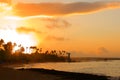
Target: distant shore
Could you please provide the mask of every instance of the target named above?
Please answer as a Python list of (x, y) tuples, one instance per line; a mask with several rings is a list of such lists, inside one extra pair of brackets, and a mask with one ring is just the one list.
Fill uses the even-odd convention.
[(0, 79), (3, 80), (108, 80), (106, 76), (98, 75), (100, 76), (91, 74), (77, 73), (68, 72), (60, 71), (53, 70), (41, 69), (35, 68), (23, 69), (25, 68), (17, 70), (9, 68), (0, 67)]

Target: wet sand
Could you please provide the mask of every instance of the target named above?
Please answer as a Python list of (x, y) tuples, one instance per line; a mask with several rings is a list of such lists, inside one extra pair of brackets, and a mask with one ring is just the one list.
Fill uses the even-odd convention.
[(51, 70), (43, 69), (32, 68), (30, 69), (23, 69), (15, 70), (10, 68), (6, 68), (0, 67), (0, 80), (108, 80), (106, 76), (101, 76), (89, 74), (77, 73), (68, 72), (60, 71)]

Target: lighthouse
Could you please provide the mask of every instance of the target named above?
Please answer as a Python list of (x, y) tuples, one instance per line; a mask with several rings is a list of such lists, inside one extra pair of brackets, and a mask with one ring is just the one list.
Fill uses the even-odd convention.
[(67, 53), (68, 56), (67, 59), (68, 62), (71, 62), (71, 53)]

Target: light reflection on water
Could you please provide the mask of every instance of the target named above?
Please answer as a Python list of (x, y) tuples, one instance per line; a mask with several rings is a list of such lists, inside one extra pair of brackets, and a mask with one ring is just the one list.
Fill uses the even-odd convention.
[(96, 74), (101, 75), (101, 74), (103, 75), (115, 77), (120, 77), (120, 60), (116, 61), (118, 60), (114, 61), (110, 61), (104, 62), (105, 61), (94, 62), (96, 61), (90, 62), (80, 62), (66, 63), (40, 63), (30, 64), (26, 64), (20, 67), (15, 67), (18, 68), (38, 68), (53, 69), (63, 71), (73, 72), (88, 73)]

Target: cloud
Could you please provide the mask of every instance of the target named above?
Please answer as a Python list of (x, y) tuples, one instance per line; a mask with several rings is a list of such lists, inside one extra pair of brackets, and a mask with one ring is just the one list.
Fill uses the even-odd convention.
[[(96, 53), (98, 57), (120, 57), (120, 53), (119, 55), (120, 52), (112, 50), (111, 50), (105, 47), (100, 47), (99, 49), (98, 47), (98, 52), (96, 52)], [(113, 56), (113, 54), (114, 54), (114, 55)], [(116, 55), (117, 55), (118, 56), (116, 56)]]
[(108, 49), (104, 47), (100, 47), (99, 49), (98, 47), (98, 53), (102, 54), (106, 53), (105, 54), (109, 53), (109, 50)]
[(46, 40), (53, 40), (58, 41), (62, 41), (67, 40), (63, 37), (53, 36), (48, 36), (47, 35)]
[(0, 3), (6, 3), (11, 4), (12, 0), (0, 0)]
[(38, 30), (31, 28), (23, 27), (19, 27), (15, 30), (17, 30), (17, 32), (24, 33), (31, 33), (32, 32), (37, 34), (41, 34), (42, 32)]
[(23, 18), (23, 20), (33, 20), (38, 22), (39, 20), (39, 25), (41, 21), (43, 25), (44, 23), (44, 27), (48, 28), (49, 29), (53, 29), (57, 28), (61, 29), (66, 28), (72, 25), (66, 20), (59, 18), (52, 17), (46, 16), (31, 16)]
[(90, 2), (84, 2), (68, 3), (38, 3), (40, 4), (35, 3), (31, 4), (33, 3), (19, 3), (13, 7), (13, 10), (15, 11), (13, 11), (15, 15), (22, 16), (30, 16), (41, 15), (56, 16), (64, 15), (77, 14), (82, 14), (95, 12), (103, 10), (108, 9), (120, 8), (120, 1), (116, 2), (112, 1), (113, 2), (92, 2), (94, 3)]
[(61, 28), (66, 28), (72, 25), (67, 21), (62, 19), (54, 18), (43, 18), (45, 19), (41, 19), (46, 22), (46, 26), (48, 29)]

